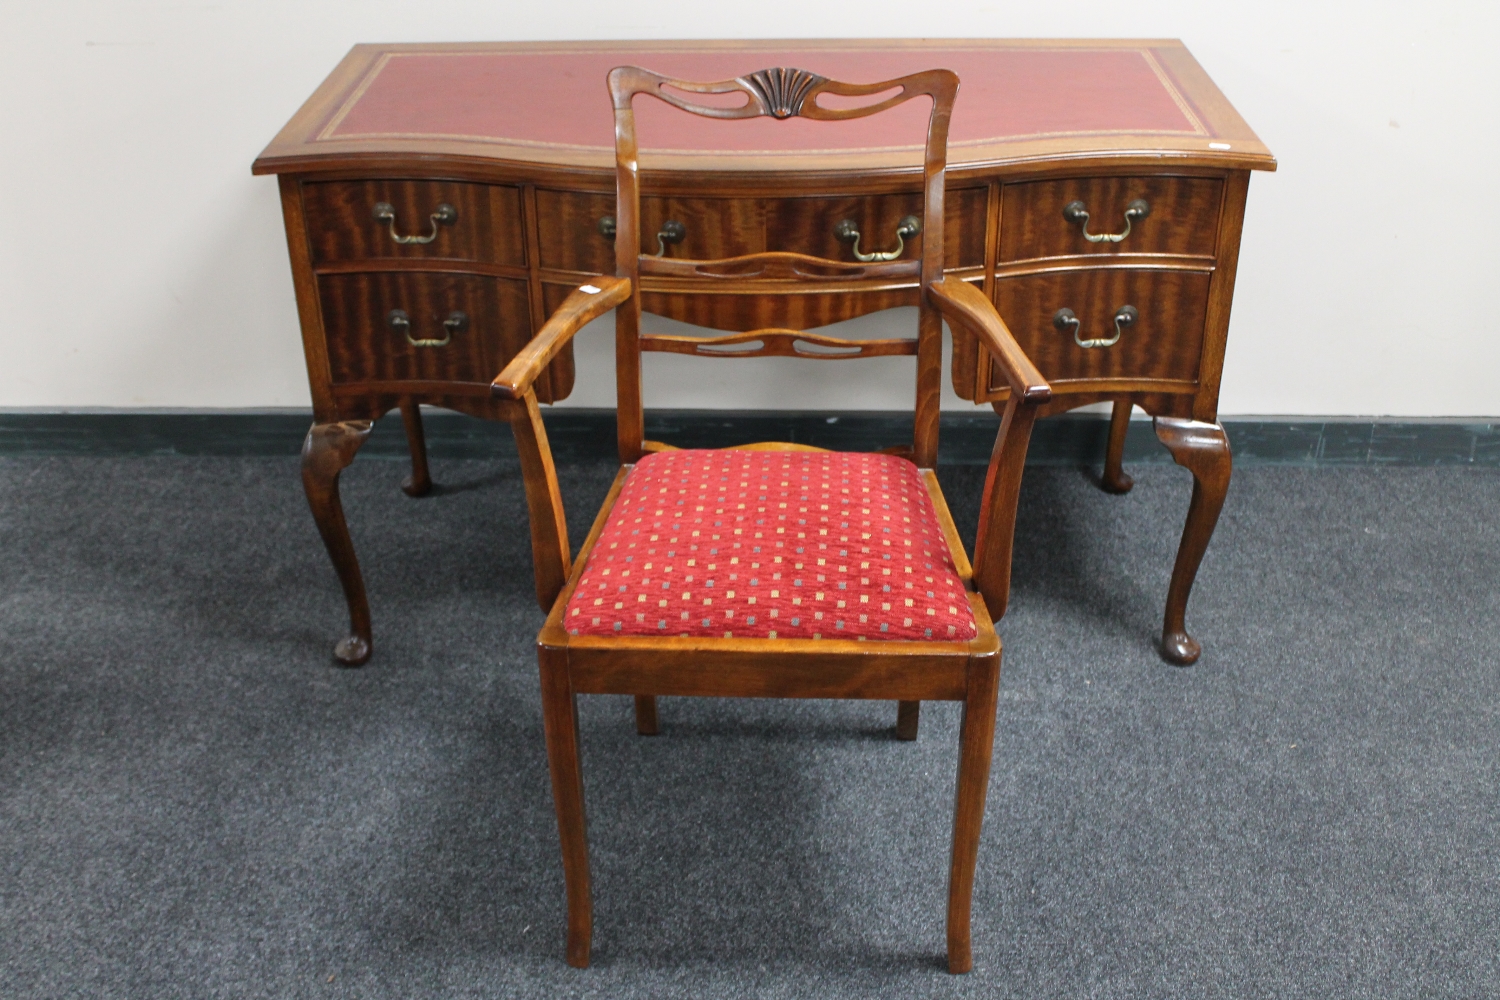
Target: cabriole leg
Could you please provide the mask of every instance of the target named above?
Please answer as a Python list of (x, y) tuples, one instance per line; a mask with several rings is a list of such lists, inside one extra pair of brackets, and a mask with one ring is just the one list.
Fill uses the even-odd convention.
[(947, 953), (950, 973), (966, 973), (972, 969), (971, 932), (972, 892), (992, 755), (1000, 661), (997, 654), (970, 660), (961, 728), (947, 917)]
[(1113, 404), (1108, 441), (1101, 484), (1104, 491), (1115, 494), (1123, 494), (1129, 492), (1133, 485), (1133, 478), (1123, 471), (1122, 465), (1124, 448), (1133, 406), (1127, 400), (1116, 400)]
[(1176, 463), (1188, 469), (1195, 479), (1189, 511), (1172, 574), (1164, 617), (1162, 651), (1168, 661), (1178, 665), (1192, 665), (1201, 655), (1201, 645), (1185, 631), (1185, 608), (1199, 566), (1213, 533), (1224, 502), (1231, 473), (1232, 460), (1227, 437), (1221, 425), (1176, 418), (1156, 417), (1155, 433), (1171, 453)]
[(918, 734), (920, 715), (920, 701), (899, 701), (896, 728), (896, 737), (901, 740), (911, 741), (916, 739)]
[(589, 966), (592, 929), (592, 905), (576, 699), (568, 675), (565, 651), (538, 646), (545, 739), (561, 844), (567, 903), (567, 963), (577, 969)]
[(419, 404), (408, 396), (400, 401), (400, 409), (411, 455), (412, 475), (402, 482), (402, 490), (412, 497), (420, 497), (429, 494), (432, 485), (428, 465), (423, 423)]
[(367, 599), (355, 551), (348, 530), (339, 493), (339, 476), (368, 438), (373, 421), (347, 421), (312, 425), (305, 440), (302, 455), (302, 478), (311, 511), (342, 585), (350, 616), (350, 634), (335, 645), (334, 656), (340, 664), (352, 667), (363, 665), (371, 655), (371, 625)]

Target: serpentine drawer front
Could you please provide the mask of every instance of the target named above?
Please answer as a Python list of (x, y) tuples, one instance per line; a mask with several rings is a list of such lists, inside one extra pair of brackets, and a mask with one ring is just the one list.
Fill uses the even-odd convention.
[[(849, 195), (830, 197), (642, 198), (641, 252), (693, 259), (718, 259), (771, 250), (789, 250), (832, 259), (854, 261), (857, 253), (890, 253), (899, 248), (899, 258), (914, 259), (920, 256), (922, 209), (920, 191), (894, 195)], [(612, 273), (613, 265), (613, 193), (537, 190), (536, 194), (539, 215), (550, 223), (541, 230), (540, 261), (543, 268), (582, 273)], [(987, 186), (949, 189), (945, 205), (945, 261), (950, 268), (983, 267), (985, 260)], [(910, 218), (918, 221), (914, 232), (902, 232), (902, 223)]]
[[(1157, 388), (1177, 391), (1195, 386), (1199, 371), (1201, 342), (1209, 289), (1209, 274), (1202, 272), (1101, 268), (1001, 277), (996, 283), (995, 303), (1022, 348), (1056, 388), (1081, 380), (1161, 380), (1171, 383)], [(1004, 380), (991, 375), (990, 392), (1004, 388)], [(1064, 309), (1073, 315), (1058, 317)]]
[[(1059, 410), (1121, 391), (1167, 394), (1151, 405), (1188, 412), (1207, 381), (1216, 399), (1218, 372), (1204, 373), (1204, 363), (1222, 361), (1222, 331), (1209, 328), (1216, 280), (1223, 310), (1214, 320), (1225, 323), (1244, 188), (1237, 176), (1222, 174), (1091, 173), (1078, 176), (1015, 181), (1003, 184), (993, 288), (995, 306), (1039, 369), (1065, 397)], [(978, 401), (1000, 400), (1008, 394), (1003, 380), (975, 344), (959, 344), (971, 363), (955, 359), (955, 389)]]
[[(1250, 171), (1275, 169), (1273, 158), (1180, 42), (1157, 40), (969, 41), (591, 42), (356, 46), (256, 161), (255, 173), (278, 175), (315, 419), (306, 454), (309, 498), (346, 590), (356, 637), (339, 655), (346, 663), (368, 653), (368, 613), (337, 495), (336, 472), (351, 460), (372, 420), (400, 405), (413, 449), (413, 494), (427, 483), (419, 404), (439, 405), (494, 420), (507, 412), (489, 397), (489, 382), (578, 284), (615, 270), (610, 230), (614, 214), (613, 118), (604, 81), (611, 67), (630, 64), (690, 80), (724, 79), (773, 67), (793, 67), (852, 82), (947, 67), (962, 80), (952, 119), (944, 212), (945, 268), (983, 289), (1054, 388), (1051, 413), (1106, 399), (1166, 419), (1213, 425)], [(642, 139), (642, 253), (718, 259), (765, 250), (790, 250), (843, 260), (916, 259), (929, 228), (921, 198), (923, 108), (837, 123), (800, 120), (727, 123), (690, 117), (645, 98), (635, 103)], [(916, 301), (915, 283), (896, 281), (849, 297), (813, 293), (752, 310), (745, 295), (674, 295), (669, 279), (645, 283), (644, 310), (713, 327), (817, 326)], [(977, 342), (959, 330), (953, 341), (951, 384), (964, 399), (998, 406), (1008, 394)], [(567, 397), (574, 376), (571, 344), (535, 384), (542, 403)], [(1213, 517), (1201, 513), (1184, 551), (1206, 544)], [(1192, 558), (1173, 591), (1179, 610), (1197, 562)]]
[(1004, 191), (999, 260), (1005, 262), (1036, 258), (1094, 254), (1163, 254), (1214, 257), (1223, 182), (1211, 177), (1134, 176), (1087, 176), (1076, 178), (1007, 184)]
[(486, 389), (493, 376), (528, 340), (528, 293), (525, 281), (474, 275), (424, 272), (391, 272), (368, 274), (330, 274), (319, 278), (319, 293), (324, 306), (332, 378), (336, 387), (409, 381), (470, 384)]
[[(758, 201), (721, 198), (673, 198), (647, 197), (641, 198), (641, 253), (700, 259), (746, 254), (759, 250), (764, 228), (762, 207)], [(541, 266), (545, 268), (594, 274), (614, 272), (614, 193), (537, 190), (536, 195), (539, 214), (543, 220), (539, 244)]]
[(308, 232), (314, 263), (385, 258), (466, 261), (525, 266), (525, 256), (519, 191), (517, 187), (414, 180), (375, 180), (363, 181), (308, 183), (304, 189), (304, 208), (308, 221)]
[[(1023, 348), (1058, 390), (1134, 389), (1187, 396), (1198, 391), (1212, 277), (1218, 266), (1219, 219), (1224, 209), (1224, 178), (1212, 176), (1096, 175), (1006, 183), (1003, 188), (994, 291), (995, 304)], [(977, 399), (1004, 398), (1006, 385), (986, 359), (979, 358), (976, 367), (982, 374)]]

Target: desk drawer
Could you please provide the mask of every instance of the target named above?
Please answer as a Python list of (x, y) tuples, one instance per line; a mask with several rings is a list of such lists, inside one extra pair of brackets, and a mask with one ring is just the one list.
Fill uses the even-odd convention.
[[(1223, 182), (1215, 178), (1144, 176), (1094, 177), (1006, 184), (1003, 191), (999, 260), (1003, 262), (1070, 255), (1136, 253), (1212, 256), (1216, 253), (1217, 229)], [(1150, 208), (1145, 216), (1130, 219), (1130, 230), (1123, 240), (1091, 242), (1085, 238), (1083, 220), (1066, 217), (1063, 210), (1075, 202), (1082, 203), (1089, 216), (1086, 223), (1089, 235), (1123, 233), (1127, 209), (1139, 199)]]
[[(403, 258), (525, 265), (523, 222), (518, 188), (506, 186), (418, 180), (375, 180), (304, 183), (303, 204), (314, 264), (338, 261)], [(377, 218), (377, 205), (384, 207)]]
[[(1206, 272), (1127, 269), (1090, 269), (1000, 278), (996, 283), (996, 307), (1026, 353), (1049, 381), (1082, 379), (1146, 379), (1191, 382), (1198, 378), (1210, 279)], [(1115, 319), (1126, 306), (1135, 309), (1135, 318), (1119, 324), (1119, 340), (1110, 346), (1083, 347), (1076, 343), (1112, 339), (1117, 331)], [(988, 385), (991, 391), (1004, 387), (1006, 381), (991, 369)], [(1077, 323), (1058, 321), (1058, 312), (1069, 309)]]
[(551, 269), (612, 275), (615, 271), (613, 241), (600, 230), (600, 220), (614, 216), (615, 199), (613, 194), (586, 192), (563, 192), (538, 188), (536, 194), (539, 235), (539, 262), (542, 267)]
[[(715, 259), (771, 250), (799, 252), (831, 259), (853, 261), (852, 242), (838, 238), (839, 225), (848, 219), (861, 233), (860, 248), (862, 252), (894, 250), (899, 222), (908, 215), (922, 217), (920, 192), (906, 194), (772, 199), (742, 198), (642, 198), (641, 251), (654, 254), (661, 248), (657, 234), (666, 231), (669, 223), (681, 223), (682, 240), (667, 247), (667, 255), (674, 258)], [(614, 215), (614, 198), (611, 194), (537, 190), (541, 265), (549, 269), (608, 274), (614, 271), (613, 241), (601, 233), (599, 220)], [(983, 266), (984, 261), (987, 189), (981, 187), (948, 191), (945, 215), (945, 267)], [(916, 259), (921, 253), (922, 235), (906, 239), (902, 259)]]
[[(525, 281), (472, 275), (425, 272), (390, 272), (386, 273), (321, 275), (318, 279), (333, 383), (344, 384), (369, 381), (424, 380), (488, 384), (530, 337), (527, 288)], [(443, 341), (447, 343), (415, 344), (411, 341)]]
[[(756, 199), (642, 197), (641, 202), (641, 252), (655, 254), (665, 245), (668, 257), (710, 259), (746, 254), (764, 250), (764, 205)], [(615, 266), (613, 237), (602, 230), (601, 220), (615, 217), (614, 194), (537, 190), (540, 263), (545, 268), (588, 273), (614, 273)], [(672, 242), (668, 222), (681, 224), (680, 238)], [(660, 233), (669, 233), (666, 244), (658, 241)]]
[[(898, 245), (898, 230), (903, 219), (911, 215), (925, 225), (920, 191), (901, 194), (783, 199), (767, 202), (766, 249), (799, 252), (835, 260), (855, 262), (853, 240), (839, 238), (840, 226), (848, 221), (859, 234), (859, 250), (863, 253), (894, 251)], [(987, 188), (966, 188), (946, 191), (944, 223), (944, 269), (984, 265)], [(902, 237), (900, 260), (915, 260), (921, 256), (925, 235)]]

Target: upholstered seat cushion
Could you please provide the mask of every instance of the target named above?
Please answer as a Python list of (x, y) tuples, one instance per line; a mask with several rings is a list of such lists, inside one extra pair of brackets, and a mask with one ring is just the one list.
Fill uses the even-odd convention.
[(574, 635), (968, 641), (976, 636), (976, 623), (924, 481), (911, 461), (883, 454), (811, 451), (683, 450), (650, 454), (630, 471), (564, 614), (565, 627)]

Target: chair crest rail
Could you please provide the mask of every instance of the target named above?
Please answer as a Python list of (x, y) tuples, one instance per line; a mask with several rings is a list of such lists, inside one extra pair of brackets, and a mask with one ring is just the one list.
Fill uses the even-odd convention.
[[(950, 104), (957, 77), (945, 70), (931, 70), (872, 84), (853, 84), (832, 80), (806, 70), (785, 67), (767, 68), (726, 81), (700, 82), (670, 78), (636, 66), (621, 66), (611, 71), (609, 78), (616, 111), (627, 109), (634, 95), (643, 92), (685, 111), (705, 117), (735, 119), (766, 116), (781, 119), (799, 116), (814, 120), (846, 120), (876, 114), (918, 96), (947, 97)], [(824, 93), (842, 97), (865, 97), (884, 94), (899, 87), (898, 93), (862, 107), (834, 108), (821, 106), (816, 99)], [(742, 93), (747, 99), (743, 105), (729, 106), (701, 103), (682, 95), (691, 94), (727, 94)]]

